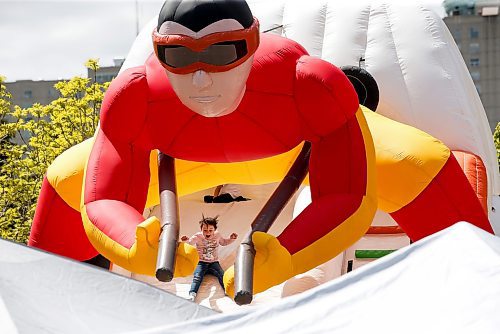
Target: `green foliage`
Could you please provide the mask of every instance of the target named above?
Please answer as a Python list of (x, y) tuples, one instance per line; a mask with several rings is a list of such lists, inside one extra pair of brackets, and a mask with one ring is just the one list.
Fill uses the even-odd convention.
[[(79, 143), (93, 135), (97, 127), (100, 107), (104, 92), (110, 83), (103, 84), (93, 83), (87, 78), (76, 77), (70, 80), (58, 82), (55, 86), (61, 97), (47, 105), (35, 104), (31, 107), (24, 109), (17, 106), (12, 110), (10, 106), (9, 95), (2, 83), (0, 93), (0, 119), (8, 118), (12, 121), (0, 124), (0, 138), (15, 137), (16, 144), (13, 140), (3, 140), (0, 149), (0, 156), (4, 156), (0, 176), (0, 237), (20, 242), (26, 242), (28, 237), (35, 210), (37, 200), (44, 174), (52, 161), (65, 150)], [(86, 64), (95, 71), (98, 67), (96, 60), (91, 60)]]
[[(0, 76), (0, 124), (3, 124), (7, 122), (6, 118), (7, 114), (10, 109), (11, 103), (10, 104), (11, 95), (7, 91), (5, 86), (3, 83), (5, 79)], [(5, 164), (6, 157), (3, 153), (3, 147), (8, 144), (11, 136), (2, 126), (0, 129), (0, 168)]]
[(496, 147), (497, 155), (497, 159), (500, 166), (500, 122), (498, 122), (495, 129), (494, 134), (494, 142)]

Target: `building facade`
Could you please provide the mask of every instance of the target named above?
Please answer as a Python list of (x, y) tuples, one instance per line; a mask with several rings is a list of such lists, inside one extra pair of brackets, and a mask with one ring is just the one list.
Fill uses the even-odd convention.
[[(43, 80), (36, 81), (30, 80), (21, 80), (13, 82), (8, 82), (4, 83), (8, 92), (10, 92), (12, 96), (11, 103), (12, 106), (18, 106), (22, 108), (27, 108), (38, 102), (45, 106), (60, 96), (59, 92), (53, 86), (60, 81), (68, 79), (62, 79), (60, 80), (51, 80), (47, 81)], [(114, 66), (100, 67), (96, 72), (92, 70), (88, 70), (88, 78), (99, 83), (109, 82), (116, 77), (124, 60), (125, 59), (114, 59)]]
[[(47, 105), (61, 96), (60, 93), (53, 86), (64, 79), (60, 80), (51, 80), (47, 81), (43, 80), (36, 81), (30, 80), (22, 80), (4, 83), (8, 92), (11, 93), (11, 107), (18, 106), (24, 109), (32, 106), (36, 103), (43, 105)], [(109, 82), (116, 77), (123, 62), (122, 58), (114, 61), (114, 66), (104, 67), (99, 68), (96, 72), (88, 69), (88, 76), (93, 83), (95, 81), (99, 83)], [(18, 135), (10, 140), (18, 144), (22, 144), (23, 142), (22, 138)], [(22, 133), (24, 140), (29, 139), (29, 134), (24, 132)], [(7, 117), (5, 121), (14, 121)]]
[(18, 81), (5, 83), (6, 89), (12, 94), (11, 105), (14, 106), (18, 106), (22, 108), (26, 108), (31, 107), (33, 104), (38, 103), (44, 105), (48, 104), (59, 97), (59, 92), (53, 86), (59, 81), (44, 81), (22, 80)]
[(121, 67), (125, 59), (121, 58), (113, 58), (114, 65), (106, 67), (100, 67), (97, 72), (90, 69), (88, 71), (87, 77), (96, 82), (99, 83), (111, 82), (118, 74)]
[(500, 119), (500, 18), (499, 14), (500, 0), (445, 0), (444, 5), (448, 16), (443, 19), (454, 38), (464, 59), (487, 114), (492, 133)]

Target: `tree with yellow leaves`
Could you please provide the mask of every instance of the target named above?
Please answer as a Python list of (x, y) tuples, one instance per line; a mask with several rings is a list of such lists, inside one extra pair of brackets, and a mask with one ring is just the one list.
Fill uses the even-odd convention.
[[(88, 78), (76, 77), (70, 80), (58, 82), (55, 86), (61, 96), (47, 105), (35, 104), (29, 108), (23, 109), (18, 106), (11, 108), (9, 95), (0, 79), (0, 120), (10, 120), (0, 123), (0, 138), (2, 139), (0, 149), (1, 164), (0, 179), (0, 237), (20, 242), (27, 242), (39, 192), (44, 174), (53, 160), (65, 150), (92, 136), (97, 128), (100, 108), (104, 92), (110, 83), (101, 84), (93, 82)], [(97, 60), (89, 60), (85, 65), (95, 72), (98, 68)], [(6, 138), (15, 137), (20, 139), (21, 144), (16, 144)]]

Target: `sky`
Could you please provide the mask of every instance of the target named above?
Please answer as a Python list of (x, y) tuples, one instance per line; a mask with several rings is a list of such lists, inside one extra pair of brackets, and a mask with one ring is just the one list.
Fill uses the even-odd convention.
[(27, 79), (36, 80), (49, 80), (68, 79), (77, 75), (86, 77), (87, 73), (84, 64), (89, 58), (99, 58), (100, 66), (113, 66), (113, 58), (125, 58), (135, 38), (138, 24), (139, 29), (158, 13), (164, 0), (137, 0), (137, 20), (136, 16), (136, 2), (131, 0), (109, 0), (103, 1), (87, 0), (83, 1), (69, 0), (62, 1), (32, 0), (0, 0), (0, 75), (6, 77), (8, 82)]
[[(164, 0), (50, 0), (0, 0), (0, 75), (7, 78), (7, 82), (22, 80), (53, 80), (68, 79), (74, 76), (88, 76), (84, 63), (91, 58), (98, 58), (100, 66), (113, 66), (113, 58), (125, 58), (139, 30), (159, 12)], [(441, 5), (442, 0), (424, 0), (437, 10)]]

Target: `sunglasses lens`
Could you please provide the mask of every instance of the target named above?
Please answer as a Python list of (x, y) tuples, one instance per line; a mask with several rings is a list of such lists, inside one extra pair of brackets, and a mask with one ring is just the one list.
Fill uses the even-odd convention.
[(162, 45), (158, 45), (158, 54), (162, 62), (174, 68), (178, 68), (185, 67), (197, 62), (205, 63), (210, 65), (221, 66), (228, 65), (245, 56), (247, 53), (246, 41), (242, 40), (238, 40), (213, 44), (200, 52), (194, 51), (184, 46), (178, 45), (172, 45), (166, 46)]
[(175, 68), (187, 66), (198, 61), (198, 57), (197, 53), (184, 46), (159, 46), (159, 48), (164, 49), (159, 54), (163, 56), (162, 61), (168, 65)]
[(227, 65), (237, 60), (237, 54), (234, 46), (230, 45), (211, 45), (206, 49), (200, 52), (199, 55), (200, 56), (199, 60), (204, 63), (219, 66)]
[(239, 40), (237, 41), (233, 41), (218, 43), (211, 45), (200, 53), (200, 61), (209, 64), (219, 66), (228, 65), (242, 58), (247, 54), (247, 49), (245, 40)]

